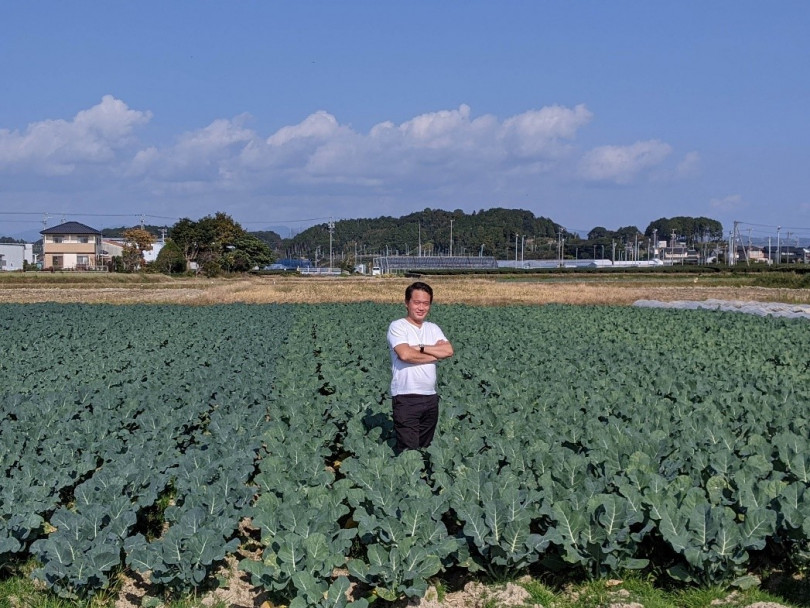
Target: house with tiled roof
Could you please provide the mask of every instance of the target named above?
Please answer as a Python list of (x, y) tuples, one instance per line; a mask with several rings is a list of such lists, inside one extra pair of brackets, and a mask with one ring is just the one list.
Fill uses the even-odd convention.
[(72, 221), (39, 231), (43, 238), (43, 267), (58, 270), (97, 270), (100, 266), (101, 232), (84, 224)]

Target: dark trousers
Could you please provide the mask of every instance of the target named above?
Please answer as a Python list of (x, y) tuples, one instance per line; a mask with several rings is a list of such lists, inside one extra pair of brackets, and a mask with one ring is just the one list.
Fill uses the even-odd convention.
[(431, 395), (405, 394), (392, 397), (394, 426), (397, 442), (396, 450), (398, 454), (407, 449), (415, 449), (428, 447), (432, 441), (437, 425), (439, 409), (439, 396), (435, 394)]

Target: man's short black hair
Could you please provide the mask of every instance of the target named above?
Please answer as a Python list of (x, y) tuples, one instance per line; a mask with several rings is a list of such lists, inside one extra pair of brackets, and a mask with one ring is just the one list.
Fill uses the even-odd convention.
[(433, 300), (433, 291), (431, 287), (426, 283), (417, 281), (408, 286), (405, 291), (405, 301), (408, 302), (410, 301), (413, 291), (423, 291), (429, 294), (431, 304)]

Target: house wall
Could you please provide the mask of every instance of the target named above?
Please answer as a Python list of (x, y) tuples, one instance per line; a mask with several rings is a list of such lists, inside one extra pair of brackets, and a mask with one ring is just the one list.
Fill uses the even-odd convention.
[[(46, 235), (43, 242), (44, 264), (45, 269), (49, 267), (67, 269), (94, 269), (97, 265), (97, 256), (101, 238), (93, 235)], [(79, 255), (87, 258), (86, 262), (79, 263)], [(54, 242), (60, 238), (63, 242)], [(80, 241), (86, 239), (86, 244)]]
[(13, 271), (22, 270), (25, 261), (32, 265), (34, 261), (33, 244), (13, 243), (7, 244), (0, 244), (0, 271)]
[(161, 242), (157, 242), (152, 244), (152, 249), (144, 252), (144, 260), (146, 263), (155, 262), (160, 251), (165, 244)]
[(101, 248), (107, 252), (107, 257), (112, 257), (121, 256), (123, 253), (123, 249), (124, 245), (123, 242), (119, 242), (106, 239), (102, 241), (102, 246)]
[(47, 254), (45, 257), (45, 267), (52, 267), (56, 269), (75, 269), (82, 270), (91, 269), (96, 267), (96, 259), (92, 253), (68, 253), (58, 254)]

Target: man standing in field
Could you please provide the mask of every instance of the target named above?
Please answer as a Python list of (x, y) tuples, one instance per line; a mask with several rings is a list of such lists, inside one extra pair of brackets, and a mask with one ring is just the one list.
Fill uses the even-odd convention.
[(389, 325), (387, 336), (392, 362), (392, 379), (390, 388), (392, 397), (394, 426), (397, 442), (396, 449), (398, 454), (406, 449), (417, 449), (429, 446), (433, 438), (438, 420), (438, 409), (439, 397), (436, 391), (436, 362), (454, 355), (453, 346), (446, 338), (439, 326), (425, 320), (433, 300), (433, 289), (424, 282), (415, 282), (407, 287), (405, 293), (406, 317), (394, 321)]

